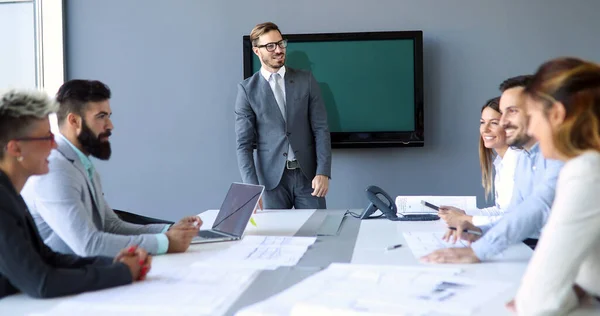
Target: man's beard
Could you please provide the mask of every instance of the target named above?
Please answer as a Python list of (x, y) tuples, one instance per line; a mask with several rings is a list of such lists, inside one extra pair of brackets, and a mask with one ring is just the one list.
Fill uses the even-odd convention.
[(274, 69), (280, 69), (285, 63), (285, 57), (286, 57), (284, 53), (282, 53), (283, 57), (284, 58), (280, 61), (282, 62), (274, 60), (276, 59), (271, 58), (275, 56), (263, 56), (262, 60), (265, 64)]
[(515, 148), (524, 148), (524, 145), (528, 143), (531, 139), (532, 138), (525, 133), (521, 134), (523, 135), (518, 135), (511, 141), (513, 142), (508, 143), (509, 146)]
[(111, 147), (109, 141), (101, 141), (100, 138), (107, 137), (111, 135), (111, 131), (108, 131), (101, 133), (97, 136), (95, 136), (92, 130), (88, 127), (86, 123), (82, 119), (82, 129), (80, 133), (77, 138), (84, 150), (91, 155), (101, 160), (108, 160), (111, 155)]

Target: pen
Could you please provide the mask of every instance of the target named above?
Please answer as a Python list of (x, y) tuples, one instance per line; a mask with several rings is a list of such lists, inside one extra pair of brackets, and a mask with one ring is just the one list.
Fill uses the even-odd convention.
[[(465, 232), (471, 234), (480, 236), (482, 235), (481, 233), (477, 231), (464, 229), (463, 232)], [(457, 228), (455, 227), (448, 227), (448, 229), (453, 230), (457, 230)]]
[(387, 247), (386, 249), (387, 251), (396, 249), (402, 247), (402, 244), (395, 244), (397, 245), (392, 245)]

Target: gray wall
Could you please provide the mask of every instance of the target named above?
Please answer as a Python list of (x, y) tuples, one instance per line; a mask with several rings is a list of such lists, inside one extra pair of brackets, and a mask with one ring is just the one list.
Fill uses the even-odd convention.
[(113, 207), (171, 219), (206, 209), (219, 207), (230, 182), (240, 180), (236, 162), (233, 107), (237, 84), (242, 78), (242, 52), (241, 39), (256, 23), (269, 20), (278, 24), (284, 33), (338, 32), (409, 30), (424, 30), (425, 104), (426, 147), (420, 148), (334, 150), (331, 186), (328, 201), (329, 208), (358, 208), (367, 205), (363, 192), (368, 184), (377, 184), (392, 194), (477, 195), (480, 206), (484, 204), (477, 153), (479, 111), (483, 101), (497, 94), (497, 85), (506, 77), (534, 71), (542, 61), (562, 55), (574, 55), (599, 61), (600, 43), (598, 39), (600, 1), (546, 1), (416, 0), (412, 1), (384, 0), (223, 1), (173, 0), (169, 1), (117, 0), (90, 1), (68, 0), (66, 37), (68, 78), (93, 78), (105, 81), (113, 90), (112, 106), (114, 114), (113, 157), (110, 161), (96, 163), (103, 179), (106, 196)]

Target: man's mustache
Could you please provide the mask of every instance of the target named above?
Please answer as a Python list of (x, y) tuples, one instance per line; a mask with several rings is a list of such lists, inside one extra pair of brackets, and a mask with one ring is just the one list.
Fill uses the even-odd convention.
[(113, 134), (112, 133), (109, 129), (108, 131), (101, 133), (98, 135), (98, 138), (109, 137)]

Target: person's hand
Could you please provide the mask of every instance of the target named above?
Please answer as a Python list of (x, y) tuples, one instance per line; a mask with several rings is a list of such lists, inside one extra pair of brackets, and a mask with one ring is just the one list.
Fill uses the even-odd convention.
[(114, 262), (120, 262), (126, 264), (130, 270), (131, 275), (133, 280), (136, 281), (144, 280), (147, 274), (151, 268), (152, 257), (143, 249), (135, 246), (131, 246), (120, 251), (114, 259)]
[(445, 234), (442, 238), (445, 242), (456, 243), (457, 240), (463, 240), (467, 241), (469, 245), (473, 242), (479, 239), (481, 235), (472, 234), (464, 231), (466, 230), (480, 232), (478, 233), (482, 234), (482, 230), (471, 223), (471, 222), (462, 220), (464, 221), (457, 222), (455, 226), (450, 226)]
[(505, 307), (511, 312), (515, 314), (517, 314), (516, 304), (514, 299), (505, 304)]
[(328, 191), (328, 187), (329, 179), (327, 176), (323, 175), (316, 175), (312, 181), (312, 187), (314, 191), (310, 194), (313, 196), (320, 197), (325, 197)]
[(173, 226), (164, 234), (168, 237), (169, 243), (167, 253), (177, 253), (184, 252), (188, 249), (190, 244), (192, 240), (198, 233), (199, 227), (192, 225), (188, 224), (188, 225)]
[(472, 216), (466, 215), (465, 211), (454, 207), (441, 206), (438, 212), (438, 216), (446, 222), (448, 226), (455, 226), (461, 221), (467, 221), (472, 222)]
[(181, 219), (181, 220), (170, 227), (169, 230), (174, 229), (181, 228), (179, 227), (187, 228), (191, 226), (195, 226), (199, 229), (203, 223), (203, 222), (200, 217), (196, 216), (188, 216)]
[(254, 214), (258, 211), (256, 210), (263, 210), (263, 205), (262, 196), (261, 196), (258, 201), (257, 206), (254, 210), (253, 212)]
[(475, 254), (471, 248), (447, 248), (443, 249), (439, 249), (435, 251), (428, 255), (421, 257), (419, 261), (426, 263), (460, 263), (464, 264), (469, 263), (479, 263), (480, 261)]

